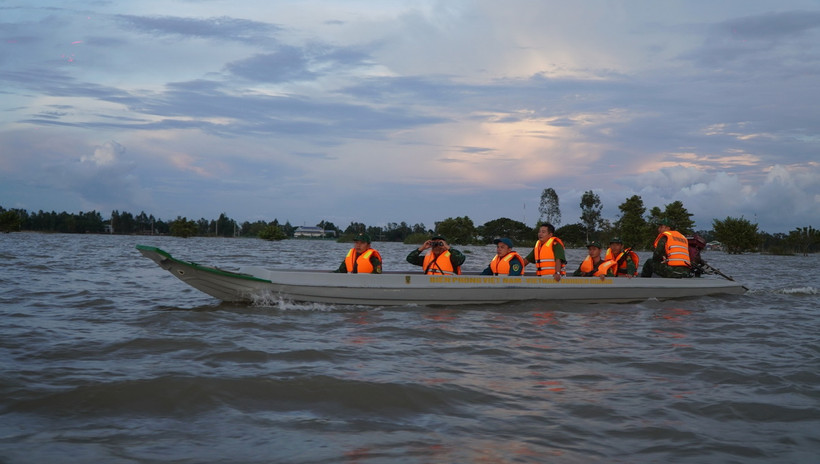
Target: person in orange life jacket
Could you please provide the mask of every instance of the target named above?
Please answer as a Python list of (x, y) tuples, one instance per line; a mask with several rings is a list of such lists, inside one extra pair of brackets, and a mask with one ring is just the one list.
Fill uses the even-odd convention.
[[(461, 266), (467, 258), (458, 250), (450, 247), (445, 238), (439, 235), (434, 235), (431, 239), (426, 241), (417, 249), (415, 249), (409, 253), (406, 259), (410, 264), (422, 266), (425, 274), (452, 275), (461, 274)], [(432, 250), (427, 254), (422, 256), (422, 252), (428, 249)]]
[(614, 260), (604, 261), (601, 257), (602, 246), (599, 242), (594, 241), (587, 245), (588, 251), (588, 255), (578, 268), (573, 274), (575, 276), (581, 276), (588, 277), (595, 276), (600, 277), (602, 281), (608, 276), (615, 276), (616, 264)]
[(333, 272), (339, 273), (361, 273), (382, 274), (382, 260), (379, 252), (370, 246), (371, 240), (369, 234), (359, 234), (354, 239), (354, 247), (350, 250), (338, 269)]
[(536, 267), (536, 275), (541, 276), (547, 276), (552, 275), (555, 281), (560, 281), (561, 277), (566, 275), (565, 267), (567, 262), (565, 256), (565, 251), (563, 243), (559, 238), (554, 236), (555, 230), (553, 225), (547, 223), (541, 225), (538, 230), (538, 240), (534, 246), (533, 250), (525, 257), (524, 266), (530, 263), (534, 263)]
[(513, 242), (508, 238), (500, 238), (493, 241), (497, 247), (497, 251), (496, 255), (486, 269), (482, 270), (482, 275), (497, 275), (522, 276), (524, 269), (524, 259), (516, 252), (512, 250), (513, 246)]
[(654, 243), (654, 250), (652, 258), (645, 263), (641, 273), (641, 277), (653, 277), (653, 274), (661, 277), (672, 278), (680, 278), (691, 277), (690, 261), (688, 240), (679, 232), (672, 229), (669, 219), (662, 219), (658, 226), (658, 235)]
[(611, 240), (603, 261), (614, 260), (618, 264), (616, 276), (623, 276), (632, 277), (637, 276), (640, 259), (636, 253), (630, 248), (625, 251), (623, 243), (620, 238), (616, 237)]

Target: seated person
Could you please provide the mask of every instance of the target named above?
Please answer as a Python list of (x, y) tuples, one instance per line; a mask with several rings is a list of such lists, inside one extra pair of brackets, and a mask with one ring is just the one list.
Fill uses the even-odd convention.
[(354, 239), (354, 247), (350, 250), (338, 269), (333, 272), (339, 273), (365, 273), (382, 274), (382, 260), (379, 252), (370, 246), (371, 240), (369, 234), (359, 234)]
[[(431, 239), (426, 241), (417, 249), (415, 249), (409, 253), (406, 259), (408, 262), (414, 265), (422, 266), (425, 274), (438, 275), (452, 275), (461, 274), (461, 266), (467, 258), (458, 250), (451, 248), (443, 236), (439, 235), (434, 235)], [(432, 249), (429, 253), (424, 256), (420, 255), (426, 249)]]
[(613, 260), (605, 261), (601, 259), (601, 254), (602, 248), (600, 242), (594, 241), (587, 245), (588, 251), (588, 255), (578, 268), (573, 274), (573, 276), (585, 276), (583, 277), (598, 276), (603, 280), (606, 276), (614, 276), (616, 262)]
[(497, 247), (497, 251), (496, 255), (488, 266), (483, 270), (482, 275), (498, 275), (519, 276), (523, 275), (525, 265), (524, 260), (517, 252), (513, 251), (513, 242), (508, 238), (500, 238), (493, 241)]
[(617, 263), (617, 269), (616, 276), (622, 276), (633, 277), (638, 275), (638, 268), (640, 260), (637, 254), (630, 248), (625, 249), (622, 240), (616, 236), (610, 241), (610, 245), (605, 254), (604, 261), (613, 260)]
[(654, 250), (652, 258), (646, 261), (642, 270), (641, 277), (647, 277), (683, 278), (692, 277), (689, 250), (689, 243), (685, 236), (673, 229), (671, 222), (667, 219), (661, 219), (658, 225), (658, 235), (653, 245)]

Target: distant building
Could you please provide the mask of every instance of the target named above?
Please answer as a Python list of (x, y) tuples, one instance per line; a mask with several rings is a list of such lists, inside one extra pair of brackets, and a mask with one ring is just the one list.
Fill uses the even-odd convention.
[(327, 235), (324, 229), (320, 227), (310, 226), (299, 226), (294, 232), (294, 237), (317, 238), (323, 238)]
[(711, 241), (713, 242), (708, 242), (706, 245), (706, 250), (722, 251), (723, 250), (723, 246), (721, 242), (717, 241)]

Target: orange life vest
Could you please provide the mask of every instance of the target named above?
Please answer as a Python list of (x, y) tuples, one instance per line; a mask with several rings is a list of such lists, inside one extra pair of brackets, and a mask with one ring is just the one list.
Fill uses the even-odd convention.
[(346, 268), (348, 273), (373, 273), (374, 268), (370, 260), (371, 256), (375, 254), (377, 258), (381, 261), (381, 255), (374, 249), (367, 249), (364, 253), (357, 255), (355, 248), (352, 248), (347, 255), (345, 259)]
[[(620, 262), (617, 272), (617, 275), (627, 275), (627, 267), (628, 263), (627, 261), (631, 258), (635, 264), (636, 270), (633, 275), (636, 276), (638, 275), (638, 270), (640, 259), (638, 255), (633, 251), (631, 249), (621, 253), (617, 256), (613, 256), (612, 250), (608, 248), (604, 260), (612, 260), (616, 262)], [(626, 256), (623, 255), (626, 253)]]
[(536, 269), (536, 275), (540, 276), (545, 275), (552, 275), (559, 272), (562, 276), (566, 274), (565, 267), (565, 263), (561, 262), (561, 270), (555, 270), (555, 259), (553, 247), (553, 242), (557, 242), (563, 246), (563, 242), (558, 237), (550, 237), (547, 241), (541, 244), (539, 240), (534, 247), (534, 253)]
[(423, 268), (426, 274), (431, 274), (452, 275), (461, 274), (461, 270), (460, 266), (453, 269), (452, 263), (450, 258), (452, 254), (448, 251), (445, 251), (437, 256), (431, 252), (426, 255), (423, 262)]
[[(613, 267), (617, 263), (613, 260), (605, 260), (600, 263), (598, 267), (593, 274), (593, 276), (605, 276), (608, 270)], [(585, 273), (589, 273), (593, 271), (594, 267), (591, 256), (587, 256), (580, 266), (580, 270)]]
[(494, 275), (509, 275), (510, 271), (510, 261), (517, 258), (523, 266), (524, 261), (523, 259), (517, 252), (511, 251), (500, 260), (497, 254), (490, 263), (490, 267)]
[(690, 263), (689, 247), (688, 240), (680, 232), (671, 230), (659, 234), (654, 243), (653, 247), (657, 248), (657, 244), (663, 235), (667, 237), (665, 248), (666, 264), (670, 266), (676, 266), (689, 267)]

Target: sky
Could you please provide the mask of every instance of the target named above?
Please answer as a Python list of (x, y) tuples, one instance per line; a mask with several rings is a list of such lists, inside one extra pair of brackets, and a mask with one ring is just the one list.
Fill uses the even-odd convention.
[(681, 1), (419, 0), (176, 0), (104, 1), (0, 0), (0, 207), (65, 212), (145, 212), (161, 219), (215, 219), (222, 213), (239, 222), (276, 219), (297, 226), (329, 221), (343, 229), (353, 221), (376, 227), (403, 222), (431, 227), (445, 218), (467, 216), (477, 225), (504, 217), (535, 225), (542, 191), (550, 187), (558, 193), (563, 225), (580, 222), (580, 198), (589, 189), (600, 197), (605, 219), (618, 220), (620, 203), (639, 194), (648, 210), (680, 200), (693, 216), (696, 230), (710, 230), (714, 219), (745, 218), (771, 234), (820, 223), (820, 3), (816, 0), (685, 0)]

